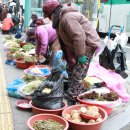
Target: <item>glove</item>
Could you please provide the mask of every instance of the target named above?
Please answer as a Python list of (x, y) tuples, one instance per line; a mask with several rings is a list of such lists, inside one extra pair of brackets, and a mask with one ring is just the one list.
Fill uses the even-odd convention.
[(84, 56), (79, 56), (78, 59), (78, 63), (83, 64), (85, 64), (86, 63), (88, 59), (87, 56), (83, 55)]

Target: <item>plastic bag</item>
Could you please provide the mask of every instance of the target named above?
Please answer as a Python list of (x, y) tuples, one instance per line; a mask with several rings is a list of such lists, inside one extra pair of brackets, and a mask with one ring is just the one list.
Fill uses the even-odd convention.
[(109, 69), (109, 66), (111, 58), (111, 53), (107, 46), (105, 46), (104, 50), (102, 52), (99, 56), (99, 61), (100, 65), (107, 69)]
[(9, 96), (17, 98), (21, 98), (20, 99), (23, 97), (19, 94), (18, 95), (18, 90), (23, 86), (26, 84), (23, 80), (19, 79), (15, 79), (11, 84), (10, 82), (7, 86), (7, 89)]
[(121, 45), (119, 44), (118, 43), (116, 47), (111, 53), (111, 60), (109, 66), (110, 69), (115, 70), (117, 71), (115, 72), (119, 72), (124, 71), (127, 69), (126, 60), (126, 51), (125, 53)]
[(123, 47), (125, 47), (128, 41), (128, 35), (127, 37), (126, 33), (117, 33), (115, 38), (113, 42), (114, 42), (114, 46), (115, 48), (117, 44), (119, 44)]
[(68, 74), (66, 70), (66, 66), (67, 64), (65, 60), (63, 60), (63, 52), (64, 51), (61, 50), (57, 51), (57, 54), (56, 52), (53, 58), (52, 67), (52, 69), (58, 71), (62, 71), (62, 75), (66, 78), (68, 78)]
[[(33, 94), (35, 96), (32, 99), (32, 101), (33, 105), (40, 108), (49, 109), (58, 109), (62, 107), (63, 97), (63, 83), (64, 85), (63, 79), (63, 75), (62, 77), (61, 72), (56, 72), (52, 73), (52, 76), (48, 77), (47, 80), (43, 82)], [(51, 90), (51, 92), (49, 93), (45, 93), (41, 92), (46, 88), (50, 88)]]
[(103, 51), (99, 56), (99, 61), (100, 65), (107, 69), (109, 69), (113, 70), (117, 73), (119, 74), (124, 78), (128, 77), (128, 75), (124, 72), (127, 68), (126, 61), (126, 51), (125, 53), (121, 45), (119, 44), (117, 44), (115, 48), (115, 50), (114, 48), (111, 52), (106, 45), (106, 47), (105, 47)]

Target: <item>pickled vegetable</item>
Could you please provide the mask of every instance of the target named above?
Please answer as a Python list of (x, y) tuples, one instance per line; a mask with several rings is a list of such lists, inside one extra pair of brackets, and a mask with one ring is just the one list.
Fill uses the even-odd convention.
[(50, 119), (46, 120), (39, 120), (34, 123), (33, 128), (36, 130), (64, 130), (64, 126), (60, 123), (52, 120)]

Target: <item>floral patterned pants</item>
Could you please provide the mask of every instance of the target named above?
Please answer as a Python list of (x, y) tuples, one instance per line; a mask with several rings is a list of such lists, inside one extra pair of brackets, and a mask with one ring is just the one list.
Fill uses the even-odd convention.
[(85, 65), (84, 63), (83, 65), (79, 63), (78, 63), (75, 65), (73, 70), (70, 75), (69, 85), (68, 94), (67, 93), (68, 97), (68, 100), (72, 100), (76, 101), (75, 100), (78, 95), (87, 91), (87, 89), (84, 85), (82, 81), (86, 76), (89, 66), (90, 62), (90, 59), (88, 59), (88, 60)]

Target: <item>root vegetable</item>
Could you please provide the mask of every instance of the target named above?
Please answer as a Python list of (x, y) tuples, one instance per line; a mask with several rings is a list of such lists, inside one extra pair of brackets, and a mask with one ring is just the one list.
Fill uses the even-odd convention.
[(82, 121), (78, 119), (73, 119), (72, 121), (76, 123), (80, 123)]
[(66, 114), (65, 116), (67, 119), (71, 120), (71, 115), (70, 114)]
[(101, 122), (102, 120), (102, 118), (100, 117), (95, 121), (97, 122)]
[(98, 107), (94, 106), (90, 106), (86, 108), (89, 110), (92, 110), (98, 112), (98, 110), (99, 112)]
[(93, 124), (94, 122), (95, 124), (95, 120), (89, 120), (87, 123)]
[(94, 111), (92, 110), (88, 110), (86, 113), (87, 115), (95, 117), (100, 117), (100, 116), (99, 112)]
[(71, 114), (71, 117), (74, 113), (78, 113), (78, 111), (76, 110), (72, 110), (70, 114)]
[(85, 107), (81, 107), (80, 110), (80, 112), (85, 113), (87, 112), (87, 108)]

